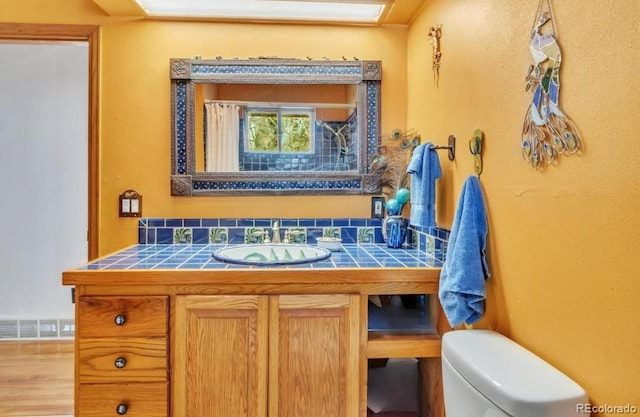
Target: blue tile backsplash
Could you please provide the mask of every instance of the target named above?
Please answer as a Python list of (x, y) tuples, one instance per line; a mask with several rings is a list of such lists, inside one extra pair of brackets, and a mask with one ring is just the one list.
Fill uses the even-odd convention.
[[(138, 244), (228, 244), (261, 243), (264, 229), (272, 232), (271, 226), (275, 220), (280, 221), (280, 236), (283, 241), (285, 231), (294, 231), (290, 242), (315, 244), (318, 237), (340, 237), (345, 244), (385, 243), (382, 233), (382, 219), (359, 218), (199, 218), (182, 219), (178, 218), (140, 218), (138, 229)], [(438, 228), (418, 228), (411, 226), (407, 238), (406, 246), (416, 248), (431, 255), (438, 260), (444, 261), (449, 234), (449, 230)]]

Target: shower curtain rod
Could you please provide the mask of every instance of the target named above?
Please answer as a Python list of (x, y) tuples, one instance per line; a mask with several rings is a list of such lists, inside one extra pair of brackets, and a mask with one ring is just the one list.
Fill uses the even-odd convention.
[(205, 103), (212, 103), (235, 104), (243, 106), (262, 107), (303, 107), (324, 108), (345, 109), (356, 108), (357, 104), (331, 103), (299, 103), (277, 102), (242, 101), (232, 100), (217, 100), (205, 99)]

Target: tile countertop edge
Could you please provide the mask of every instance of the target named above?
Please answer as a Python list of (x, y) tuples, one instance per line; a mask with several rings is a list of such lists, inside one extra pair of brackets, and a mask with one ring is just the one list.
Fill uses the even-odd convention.
[(283, 269), (279, 268), (249, 269), (214, 269), (208, 270), (194, 269), (120, 270), (72, 270), (63, 272), (62, 284), (67, 285), (191, 285), (206, 284), (225, 285), (312, 284), (373, 284), (382, 282), (387, 283), (414, 283), (439, 285), (440, 269), (436, 267), (404, 268), (372, 268)]

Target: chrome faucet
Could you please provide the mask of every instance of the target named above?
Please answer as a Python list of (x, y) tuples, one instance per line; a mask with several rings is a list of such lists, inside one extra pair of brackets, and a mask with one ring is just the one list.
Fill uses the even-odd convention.
[(280, 243), (280, 240), (279, 223), (277, 220), (273, 222), (272, 227), (273, 235), (272, 242), (275, 243)]

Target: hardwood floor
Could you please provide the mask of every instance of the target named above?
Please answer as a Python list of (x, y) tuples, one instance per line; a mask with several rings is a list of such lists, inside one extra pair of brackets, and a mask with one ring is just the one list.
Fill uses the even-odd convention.
[(69, 416), (73, 414), (74, 343), (74, 341), (57, 341), (0, 342), (0, 416), (6, 417), (23, 416)]

